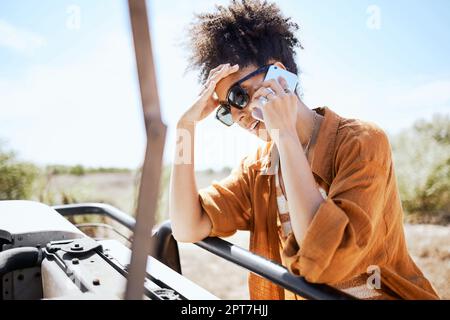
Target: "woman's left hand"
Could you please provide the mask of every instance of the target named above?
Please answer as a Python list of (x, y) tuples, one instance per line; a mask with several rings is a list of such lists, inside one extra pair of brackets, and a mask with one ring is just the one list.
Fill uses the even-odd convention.
[[(296, 129), (296, 124), (298, 108), (298, 98), (296, 94), (288, 90), (287, 81), (283, 78), (279, 76), (278, 81), (274, 79), (263, 82), (260, 88), (254, 93), (253, 97), (256, 101), (256, 107), (261, 109), (263, 116), (266, 129), (274, 142), (278, 144), (279, 137), (283, 135), (292, 135), (297, 136)], [(267, 103), (263, 104), (259, 102), (259, 97), (264, 97), (268, 100)]]

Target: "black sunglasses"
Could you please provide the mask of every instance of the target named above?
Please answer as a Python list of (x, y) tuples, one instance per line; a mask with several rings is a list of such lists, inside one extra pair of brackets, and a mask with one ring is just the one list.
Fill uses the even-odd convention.
[(221, 122), (227, 126), (230, 126), (234, 124), (234, 120), (232, 119), (231, 106), (239, 109), (243, 109), (247, 106), (250, 101), (250, 97), (248, 93), (245, 89), (240, 86), (245, 81), (261, 73), (266, 73), (270, 66), (271, 65), (265, 65), (252, 72), (236, 82), (232, 84), (228, 92), (226, 97), (226, 101), (220, 101), (219, 106), (216, 113), (216, 118)]

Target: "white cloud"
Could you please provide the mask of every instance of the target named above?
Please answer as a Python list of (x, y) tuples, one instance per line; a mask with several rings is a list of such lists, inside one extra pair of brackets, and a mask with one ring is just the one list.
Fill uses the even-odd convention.
[(0, 20), (0, 46), (6, 47), (19, 52), (27, 54), (32, 52), (36, 49), (41, 47), (45, 45), (46, 41), (44, 37), (36, 33), (13, 25), (4, 20)]

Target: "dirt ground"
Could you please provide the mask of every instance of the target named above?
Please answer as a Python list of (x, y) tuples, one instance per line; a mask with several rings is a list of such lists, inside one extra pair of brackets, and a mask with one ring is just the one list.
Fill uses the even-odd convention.
[(405, 225), (405, 232), (407, 240), (409, 252), (416, 263), (425, 275), (431, 282), (442, 299), (450, 299), (450, 226), (426, 225)]
[[(248, 299), (247, 278), (248, 273), (247, 271), (209, 253), (201, 249), (194, 245), (181, 243), (180, 248), (181, 262), (183, 274), (190, 279), (208, 290), (220, 298), (225, 299)], [(425, 275), (431, 282), (442, 299), (450, 299), (450, 226), (424, 225), (405, 225), (405, 232), (411, 256)], [(248, 248), (248, 232), (238, 232), (233, 237), (225, 239), (244, 248)]]

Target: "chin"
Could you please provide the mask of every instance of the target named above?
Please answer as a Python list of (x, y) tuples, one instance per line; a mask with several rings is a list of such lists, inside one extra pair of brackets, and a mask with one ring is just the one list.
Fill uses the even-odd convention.
[(254, 134), (260, 139), (267, 142), (271, 141), (271, 139), (270, 135), (267, 131), (263, 122), (260, 122), (260, 123), (257, 128), (256, 132)]
[(272, 141), (271, 140), (271, 139), (270, 135), (266, 134), (261, 134), (263, 135), (256, 134), (258, 138), (266, 142)]

